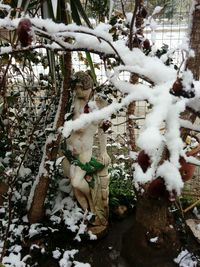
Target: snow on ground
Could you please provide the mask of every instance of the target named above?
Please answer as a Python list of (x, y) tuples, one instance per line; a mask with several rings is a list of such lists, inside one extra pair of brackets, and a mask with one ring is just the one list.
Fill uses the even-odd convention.
[(179, 266), (180, 267), (197, 267), (197, 260), (194, 259), (192, 254), (187, 250), (182, 250), (184, 251), (181, 251), (179, 255), (174, 260), (174, 262), (178, 264)]

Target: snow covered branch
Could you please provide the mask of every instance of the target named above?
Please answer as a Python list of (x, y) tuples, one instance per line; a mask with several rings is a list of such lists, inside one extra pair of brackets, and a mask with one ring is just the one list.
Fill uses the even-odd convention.
[[(170, 90), (174, 85), (177, 80), (177, 71), (173, 68), (164, 64), (161, 59), (155, 56), (147, 56), (138, 48), (129, 49), (126, 40), (121, 40), (113, 41), (112, 35), (109, 32), (111, 26), (103, 23), (98, 25), (94, 30), (86, 27), (73, 24), (66, 25), (62, 23), (58, 24), (49, 19), (33, 18), (29, 18), (33, 32), (38, 38), (38, 43), (24, 47), (17, 46), (13, 47), (1, 47), (0, 55), (7, 53), (11, 54), (40, 48), (44, 48), (55, 51), (86, 51), (96, 53), (103, 57), (112, 57), (116, 59), (117, 64), (107, 76), (109, 82), (113, 84), (115, 88), (121, 92), (122, 96), (122, 102), (114, 102), (108, 106), (100, 110), (95, 110), (88, 114), (83, 114), (76, 120), (66, 121), (62, 130), (63, 135), (67, 138), (71, 132), (85, 127), (94, 122), (107, 118), (118, 111), (123, 107), (127, 106), (133, 101), (148, 101), (153, 107), (145, 119), (144, 126), (140, 133), (137, 143), (137, 145), (147, 153), (151, 160), (151, 167), (149, 173), (149, 180), (155, 178), (156, 169), (162, 152), (165, 146), (169, 152), (168, 162), (160, 164), (159, 169), (159, 173), (163, 175), (163, 179), (169, 182), (169, 176), (165, 174), (164, 170), (177, 171), (177, 179), (180, 180), (178, 174), (180, 165), (179, 161), (180, 157), (184, 155), (184, 147), (180, 132), (180, 128), (184, 122), (179, 120), (180, 114), (189, 106), (199, 101), (200, 89), (198, 81), (193, 86), (192, 77), (188, 72), (183, 73), (182, 84), (187, 91), (190, 84), (194, 92), (194, 97), (190, 100), (180, 96), (172, 95)], [(132, 84), (120, 78), (121, 72), (127, 72), (131, 74), (136, 74), (144, 81), (148, 82), (148, 84)], [(18, 28), (20, 19), (8, 19), (0, 20), (0, 26), (9, 30), (14, 30)], [(179, 185), (172, 184), (170, 188), (179, 191), (178, 186), (182, 185), (180, 182)], [(48, 40), (49, 44), (44, 43), (43, 38)], [(159, 130), (164, 127), (164, 132)], [(189, 124), (188, 128), (193, 128)]]

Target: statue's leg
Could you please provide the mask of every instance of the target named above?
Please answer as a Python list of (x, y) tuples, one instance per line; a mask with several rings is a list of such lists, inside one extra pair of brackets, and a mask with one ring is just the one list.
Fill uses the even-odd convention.
[(62, 164), (63, 175), (66, 177), (70, 177), (70, 166), (71, 166), (68, 160), (64, 155), (64, 154), (60, 148), (58, 152), (58, 157), (64, 157), (64, 159), (62, 161), (61, 166)]
[[(86, 205), (89, 204), (90, 211), (95, 214), (95, 208), (93, 203), (89, 186), (84, 177), (85, 177), (86, 172), (81, 169), (77, 166), (76, 166), (73, 171), (73, 175), (71, 175), (71, 182), (76, 194), (77, 200), (83, 209), (85, 210)], [(79, 190), (86, 198), (84, 202), (82, 194), (80, 197), (78, 192)], [(79, 201), (79, 200), (82, 202), (81, 204)], [(88, 200), (88, 204), (87, 202)]]
[(109, 204), (108, 206), (109, 198), (109, 175), (107, 174), (105, 175), (99, 175), (100, 180), (101, 184), (102, 198), (104, 208), (105, 216), (108, 220), (109, 210)]
[(73, 187), (73, 191), (76, 199), (84, 211), (87, 210), (89, 210), (89, 206), (86, 196), (78, 189)]
[(62, 160), (62, 165), (63, 173), (65, 177), (70, 177), (70, 166), (71, 166), (69, 162), (66, 157)]

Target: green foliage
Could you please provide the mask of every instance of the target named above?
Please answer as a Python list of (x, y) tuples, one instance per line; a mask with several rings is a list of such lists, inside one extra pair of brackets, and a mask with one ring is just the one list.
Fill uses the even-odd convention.
[(3, 158), (5, 157), (6, 151), (7, 151), (9, 146), (6, 132), (5, 127), (0, 117), (0, 157)]
[(123, 164), (122, 164), (114, 167), (115, 168), (110, 169), (110, 175), (109, 194), (109, 202), (110, 210), (112, 211), (114, 207), (116, 207), (120, 205), (126, 205), (128, 209), (133, 208), (133, 207), (135, 203), (135, 196), (132, 182), (130, 178), (128, 176), (125, 169), (124, 168)]
[(111, 1), (107, 0), (101, 0), (103, 1), (95, 0), (88, 0), (88, 12), (91, 16), (95, 18), (99, 18), (99, 21), (104, 21), (104, 19), (107, 15), (108, 17), (109, 7), (109, 2)]
[(83, 24), (81, 22), (81, 16), (89, 28), (92, 28), (92, 26), (88, 17), (80, 1), (81, 0), (72, 0), (70, 1), (71, 5), (72, 17), (73, 21), (77, 23), (79, 25)]
[[(80, 0), (72, 0), (70, 1), (71, 5), (71, 13), (73, 21), (78, 25), (82, 25), (82, 22), (81, 17), (83, 20), (89, 28), (92, 28), (92, 26), (90, 22), (89, 18), (86, 13), (80, 1)], [(88, 65), (90, 69), (91, 73), (91, 75), (95, 83), (97, 83), (96, 77), (95, 68), (93, 61), (89, 52), (86, 52), (86, 58), (85, 63), (87, 62), (86, 66), (87, 65)]]
[(198, 202), (197, 203), (198, 199), (196, 196), (188, 195), (190, 194), (186, 195), (188, 194), (183, 194), (180, 199), (180, 202), (183, 208), (184, 209), (197, 202), (196, 207), (200, 207), (200, 202)]
[[(192, 190), (191, 191), (191, 186), (190, 184), (186, 182), (184, 185), (183, 191), (181, 197), (179, 199), (181, 205), (183, 209), (187, 208), (195, 203), (196, 203), (196, 207), (199, 208), (200, 208), (200, 202), (198, 202), (199, 199), (197, 195), (193, 195), (191, 194)], [(197, 185), (196, 185), (197, 187), (199, 186)]]

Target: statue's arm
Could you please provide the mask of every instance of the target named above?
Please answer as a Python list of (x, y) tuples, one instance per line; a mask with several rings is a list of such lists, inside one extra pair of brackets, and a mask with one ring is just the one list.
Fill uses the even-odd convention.
[(102, 128), (101, 125), (99, 125), (98, 130), (99, 145), (100, 153), (100, 159), (105, 166), (107, 166), (111, 161), (111, 160), (107, 152), (107, 135)]

